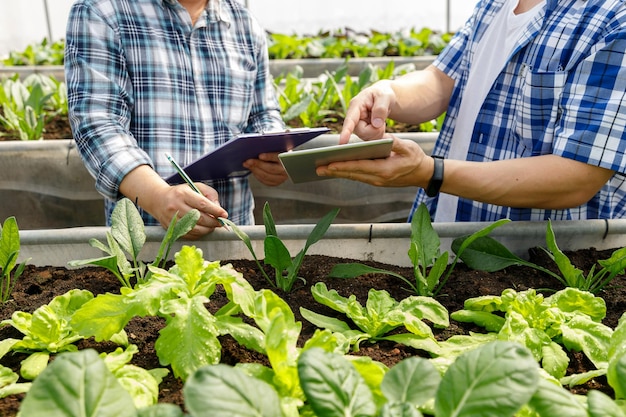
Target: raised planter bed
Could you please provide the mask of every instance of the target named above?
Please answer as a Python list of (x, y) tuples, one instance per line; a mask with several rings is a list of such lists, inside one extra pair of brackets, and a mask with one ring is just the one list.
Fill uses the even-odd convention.
[[(302, 270), (306, 284), (299, 283), (292, 293), (275, 293), (285, 301), (302, 327), (299, 333), (303, 340), (311, 339), (317, 327), (304, 318), (299, 308), (304, 307), (313, 312), (328, 314), (311, 296), (311, 285), (322, 282), (345, 297), (354, 296), (363, 306), (370, 290), (387, 291), (394, 300), (401, 300), (409, 294), (400, 281), (382, 274), (368, 274), (355, 280), (327, 278), (331, 265), (355, 260), (378, 262), (384, 268), (391, 268), (407, 277), (413, 274), (407, 258), (410, 229), (409, 224), (332, 225), (321, 240), (309, 248)], [(84, 242), (92, 238), (104, 240), (108, 227), (55, 230), (22, 231), (20, 235), (22, 246), (21, 258), (30, 258), (29, 275), (20, 280), (14, 302), (4, 310), (5, 317), (10, 316), (11, 308), (32, 310), (70, 289), (83, 289), (97, 293), (119, 291), (119, 281), (101, 269), (69, 270), (63, 267), (70, 260), (89, 258), (101, 255)], [(510, 267), (500, 273), (487, 274), (469, 270), (460, 264), (437, 298), (450, 313), (460, 310), (468, 298), (483, 295), (499, 295), (503, 290), (510, 289), (520, 293), (528, 289), (559, 288), (554, 281), (521, 267)], [(611, 248), (624, 245), (626, 237), (626, 221), (578, 221), (553, 223), (553, 228), (563, 250), (593, 246)], [(234, 234), (225, 230), (218, 230), (210, 236), (196, 242), (179, 242), (173, 250), (179, 250), (182, 244), (192, 244), (202, 249), (204, 259), (230, 262), (255, 289), (268, 288), (243, 244)], [(127, 324), (126, 330), (132, 343), (139, 347), (133, 363), (148, 369), (163, 367), (156, 355), (157, 335), (165, 329), (162, 317), (138, 317)], [(493, 231), (492, 235), (517, 253), (529, 253), (528, 248), (544, 245), (546, 222), (520, 222), (507, 224)], [(350, 357), (366, 356), (392, 368), (405, 359), (423, 356), (423, 352), (402, 343), (379, 340), (363, 343)], [(267, 361), (265, 357), (228, 338), (223, 338), (220, 347), (222, 353), (220, 363), (227, 366)], [(159, 386), (159, 401), (181, 406), (191, 400), (183, 390), (183, 382), (170, 372)], [(622, 310), (624, 281), (623, 274), (612, 287), (603, 292), (607, 297), (607, 326), (615, 328)], [(292, 252), (301, 248), (304, 240), (311, 232), (314, 225), (278, 225), (277, 234)], [(482, 229), (487, 224), (475, 223), (434, 224), (445, 251), (453, 238)], [(476, 327), (452, 320), (446, 328), (432, 330), (442, 344), (450, 336), (476, 332)], [(140, 255), (148, 261), (153, 259), (164, 233), (160, 227), (148, 227), (147, 243)], [(554, 400), (550, 410), (541, 416), (561, 417), (584, 414), (570, 414), (566, 404), (577, 403), (565, 386), (562, 396), (569, 395), (565, 400)], [(613, 399), (613, 394), (603, 378), (595, 378), (589, 384), (571, 388), (573, 393), (584, 395), (591, 390), (601, 390)], [(591, 370), (584, 354), (568, 350), (567, 356), (572, 374)], [(258, 254), (266, 234), (263, 226), (249, 226), (241, 228), (251, 239)], [(16, 416), (20, 397), (13, 396), (0, 400), (1, 415)], [(516, 388), (500, 382), (512, 376), (508, 370), (491, 380), (500, 381), (494, 389), (504, 389), (507, 395), (516, 395)], [(214, 383), (204, 383), (200, 389), (204, 398), (214, 398), (222, 393)], [(17, 372), (24, 354), (5, 355), (3, 364)], [(207, 306), (213, 314), (225, 302), (223, 292), (215, 292)], [(111, 344), (97, 344), (92, 338), (77, 343), (81, 350), (93, 348), (111, 350)], [(481, 374), (470, 379), (460, 376), (454, 379), (464, 383), (456, 392), (469, 392)], [(522, 355), (525, 365), (514, 374), (534, 372), (535, 363), (529, 354)], [(524, 389), (536, 389), (536, 383), (548, 384), (537, 375), (536, 381), (523, 385)], [(74, 397), (64, 400), (64, 406), (84, 406)], [(86, 372), (76, 377), (83, 378), (87, 384), (99, 383)], [(478, 370), (499, 370), (498, 364), (487, 363)], [(64, 374), (55, 378), (69, 384), (76, 381)], [(5, 337), (15, 337), (8, 326), (3, 329)], [(468, 366), (475, 369), (479, 359), (472, 358)], [(489, 355), (484, 361), (495, 361), (500, 355)], [(44, 398), (54, 404), (52, 398), (41, 395), (35, 398)], [(444, 386), (447, 398), (451, 390)], [(533, 251), (533, 258), (542, 251)], [(548, 395), (558, 388), (552, 386)], [(507, 413), (491, 415), (513, 415)]]

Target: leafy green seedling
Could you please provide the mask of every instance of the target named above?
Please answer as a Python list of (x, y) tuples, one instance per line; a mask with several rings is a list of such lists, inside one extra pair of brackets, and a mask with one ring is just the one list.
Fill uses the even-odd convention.
[[(549, 374), (556, 378), (563, 378), (569, 364), (569, 358), (564, 348), (574, 351), (582, 351), (602, 374), (606, 373), (608, 362), (608, 351), (613, 331), (601, 322), (607, 312), (604, 300), (588, 292), (572, 288), (566, 288), (546, 298), (534, 290), (518, 292), (512, 289), (505, 289), (500, 296), (483, 296), (466, 299), (464, 309), (451, 313), (450, 318), (460, 322), (470, 322), (485, 328), (490, 332), (496, 333), (499, 340), (507, 340), (516, 342), (526, 346)], [(441, 342), (445, 349), (446, 343)]]
[(241, 274), (229, 265), (220, 266), (219, 261), (204, 261), (201, 249), (191, 246), (184, 246), (174, 256), (175, 263), (168, 271), (149, 264), (151, 274), (150, 279), (131, 288), (122, 287), (120, 294), (100, 294), (82, 306), (71, 318), (71, 326), (84, 337), (95, 337), (96, 341), (108, 340), (123, 329), (133, 317), (157, 316), (165, 318), (166, 324), (155, 343), (155, 349), (162, 365), (171, 365), (175, 376), (185, 379), (200, 366), (219, 362), (221, 355), (221, 345), (218, 337), (222, 335), (222, 320), (226, 323), (229, 330), (238, 333), (234, 337), (239, 341), (246, 337), (253, 339), (257, 334), (252, 326), (234, 320), (233, 315), (241, 312), (234, 303), (230, 303), (214, 315), (205, 308), (218, 284), (222, 285), (231, 301), (236, 297), (242, 300), (253, 299), (254, 290)]
[(4, 303), (10, 299), (15, 284), (23, 272), (27, 261), (25, 261), (17, 266), (17, 261), (20, 250), (20, 240), (18, 226), (15, 217), (11, 216), (5, 220), (3, 225), (0, 228), (0, 300)]
[(467, 237), (456, 245), (456, 256), (452, 263), (448, 265), (449, 256), (448, 252), (441, 253), (440, 248), (441, 243), (438, 234), (433, 228), (427, 207), (421, 203), (413, 217), (411, 223), (411, 240), (408, 255), (413, 265), (415, 284), (403, 276), (383, 269), (375, 268), (359, 263), (345, 263), (335, 265), (330, 273), (330, 277), (339, 278), (354, 278), (367, 273), (382, 273), (396, 277), (407, 283), (415, 294), (422, 296), (433, 296), (439, 293), (447, 281), (461, 255), (471, 244), (475, 240), (487, 235), (494, 229), (510, 221), (506, 219), (499, 220)]
[(133, 344), (129, 344), (125, 349), (119, 348), (112, 352), (108, 353), (101, 353), (100, 356), (121, 385), (131, 394), (134, 404), (138, 409), (151, 406), (158, 403), (159, 385), (163, 379), (170, 371), (166, 368), (157, 368), (148, 370), (130, 363), (136, 353), (138, 353), (138, 347)]
[[(513, 265), (530, 267), (550, 275), (567, 287), (571, 287), (596, 294), (600, 291), (618, 275), (626, 270), (626, 247), (616, 250), (609, 259), (597, 261), (602, 268), (596, 271), (594, 266), (586, 277), (582, 271), (574, 266), (568, 257), (559, 249), (550, 220), (547, 224), (546, 240), (547, 248), (542, 248), (555, 262), (560, 272), (560, 275), (550, 270), (518, 257), (503, 245), (491, 237), (485, 236), (475, 240), (459, 255), (464, 263), (473, 269), (491, 272), (497, 271)], [(453, 243), (453, 249), (464, 241), (460, 239)]]
[[(398, 302), (390, 296), (389, 292), (382, 290), (370, 289), (366, 306), (362, 306), (354, 295), (347, 297), (340, 296), (336, 290), (328, 290), (324, 282), (318, 282), (311, 288), (314, 299), (334, 310), (345, 314), (360, 330), (353, 330), (347, 322), (335, 318), (322, 315), (301, 307), (300, 311), (303, 317), (318, 327), (326, 329), (343, 334), (356, 351), (363, 340), (389, 340), (434, 353), (438, 352), (438, 344), (431, 329), (423, 320), (427, 320), (436, 326), (441, 328), (449, 326), (449, 318), (447, 309), (432, 297), (410, 296)], [(387, 335), (398, 327), (405, 327), (410, 333)]]
[[(120, 384), (117, 379), (107, 367), (104, 361), (94, 349), (89, 349), (76, 352), (67, 352), (58, 356), (50, 365), (33, 383), (20, 408), (20, 414), (30, 416), (44, 415), (51, 417), (78, 416), (96, 416), (137, 417), (138, 414), (131, 396)], [(93, 414), (96, 409), (98, 414)]]
[[(139, 254), (146, 241), (145, 227), (139, 211), (129, 199), (123, 198), (117, 204), (113, 211), (111, 219), (111, 230), (106, 232), (108, 246), (93, 237), (89, 242), (91, 246), (99, 249), (108, 254), (108, 256), (92, 259), (70, 261), (69, 265), (74, 267), (79, 266), (92, 265), (104, 267), (113, 273), (124, 287), (132, 287), (131, 279), (135, 277), (138, 283), (147, 281), (150, 274), (147, 264), (139, 259)], [(191, 210), (178, 220), (175, 215), (170, 223), (159, 249), (158, 253), (151, 265), (158, 267), (163, 267), (169, 257), (173, 243), (191, 230), (197, 222), (200, 215), (197, 210)], [(128, 259), (132, 259), (132, 264)]]
[(12, 345), (11, 350), (30, 354), (22, 363), (20, 372), (23, 378), (30, 380), (35, 379), (48, 364), (50, 354), (68, 351), (74, 351), (78, 349), (73, 343), (84, 338), (75, 331), (69, 323), (72, 316), (80, 307), (93, 298), (93, 294), (86, 290), (74, 289), (60, 296), (55, 297), (49, 304), (41, 306), (32, 313), (17, 311), (13, 313), (11, 319), (3, 320), (2, 325), (10, 325), (25, 335), (23, 339)]
[(0, 87), (0, 104), (2, 111), (0, 118), (0, 125), (4, 126), (8, 131), (16, 133), (21, 140), (39, 140), (43, 138), (43, 132), (47, 119), (48, 110), (46, 107), (53, 93), (44, 91), (44, 86), (39, 83), (35, 83), (27, 84), (20, 81), (18, 75), (3, 81)]
[(269, 284), (286, 292), (289, 292), (298, 278), (298, 274), (305, 255), (310, 247), (321, 239), (328, 229), (340, 210), (335, 209), (325, 215), (316, 225), (307, 239), (304, 248), (293, 258), (285, 245), (278, 235), (273, 217), (270, 208), (269, 203), (265, 202), (263, 214), (266, 236), (264, 240), (264, 244), (265, 256), (264, 263), (273, 267), (275, 271), (275, 280), (271, 279), (261, 264), (255, 252), (250, 239), (248, 235), (235, 225), (233, 222), (226, 219), (222, 219), (226, 225), (242, 240), (251, 253), (259, 268)]
[(619, 274), (624, 272), (626, 268), (626, 247), (614, 251), (609, 259), (597, 261), (601, 268), (596, 271), (595, 264), (591, 269), (585, 278), (583, 271), (573, 266), (569, 258), (561, 251), (557, 245), (555, 235), (551, 226), (551, 222), (548, 222), (548, 228), (546, 237), (547, 249), (544, 249), (551, 257), (555, 262), (563, 277), (565, 285), (594, 293), (598, 293)]
[[(27, 392), (31, 386), (31, 382), (19, 382), (19, 375), (10, 368), (0, 365), (0, 398), (4, 398), (8, 396)], [(20, 340), (11, 338), (4, 338), (0, 343), (0, 358), (2, 358), (13, 349), (11, 348)]]

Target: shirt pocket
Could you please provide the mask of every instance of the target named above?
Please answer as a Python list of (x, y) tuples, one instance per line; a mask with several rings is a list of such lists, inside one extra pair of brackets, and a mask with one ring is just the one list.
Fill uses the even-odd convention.
[(244, 130), (251, 111), (254, 97), (254, 83), (256, 76), (256, 71), (230, 67), (225, 69), (224, 82), (222, 92), (223, 96), (223, 100), (221, 108), (223, 119), (229, 126), (233, 132), (240, 132)]
[(520, 141), (520, 154), (525, 156), (540, 155), (551, 152), (555, 129), (559, 122), (561, 114), (560, 102), (568, 75), (567, 71), (547, 72), (534, 71), (529, 67), (525, 65), (522, 69), (522, 84), (520, 88), (520, 97), (515, 109), (515, 132)]

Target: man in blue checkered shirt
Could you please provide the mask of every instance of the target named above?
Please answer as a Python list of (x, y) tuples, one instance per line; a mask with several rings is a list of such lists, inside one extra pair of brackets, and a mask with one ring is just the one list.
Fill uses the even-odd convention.
[[(78, 0), (72, 5), (67, 26), (65, 63), (70, 119), (74, 137), (86, 166), (96, 180), (96, 188), (105, 198), (108, 218), (116, 201), (125, 196), (138, 203), (146, 225), (162, 224), (166, 227), (177, 211), (181, 215), (194, 208), (201, 210), (201, 219), (187, 237), (196, 239), (218, 227), (217, 217), (228, 217), (237, 224), (253, 224), (253, 200), (247, 177), (215, 181), (197, 185), (203, 195), (195, 193), (188, 185), (170, 186), (163, 179), (174, 172), (165, 154), (169, 153), (183, 166), (241, 133), (283, 130), (284, 126), (269, 71), (265, 32), (245, 8), (235, 0)], [(259, 181), (267, 185), (277, 185), (288, 179), (275, 154), (261, 154), (259, 158), (247, 161), (246, 166)]]
[(430, 157), (413, 141), (395, 139), (392, 155), (385, 160), (336, 163), (318, 169), (318, 174), (356, 180), (380, 186), (420, 186), (411, 215), (422, 201), (427, 204), (435, 221), (493, 221), (503, 218), (515, 220), (558, 220), (626, 218), (626, 6), (623, 0), (480, 0), (466, 24), (455, 36), (447, 48), (430, 67), (392, 81), (384, 80), (365, 90), (351, 102), (341, 135), (341, 143), (347, 142), (352, 132), (366, 140), (384, 137), (386, 117), (409, 123), (419, 123), (430, 120), (446, 112), (446, 120)]

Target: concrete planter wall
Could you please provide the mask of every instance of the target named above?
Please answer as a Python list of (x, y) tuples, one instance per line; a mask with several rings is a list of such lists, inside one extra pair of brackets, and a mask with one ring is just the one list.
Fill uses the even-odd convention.
[[(295, 66), (303, 67), (303, 78), (313, 78), (318, 76), (326, 71), (332, 72), (345, 63), (345, 59), (339, 59), (329, 58), (327, 59), (282, 59), (270, 61), (270, 70), (273, 76), (288, 72), (292, 70)], [(393, 61), (396, 68), (401, 65), (412, 64), (418, 70), (424, 68), (434, 61), (435, 56), (418, 56), (416, 57), (388, 57), (366, 58), (350, 58), (348, 62), (348, 74), (352, 76), (356, 76), (369, 65), (377, 66), (383, 68)]]
[[(334, 71), (346, 61), (340, 58), (335, 59), (329, 58), (327, 59), (278, 59), (270, 61), (270, 71), (274, 77), (290, 71), (296, 66), (302, 67), (303, 71), (303, 77), (308, 78), (316, 77), (327, 71)], [(381, 67), (386, 67), (392, 60), (396, 66), (407, 64), (413, 64), (416, 69), (422, 69), (429, 65), (434, 60), (435, 56), (420, 56), (416, 57), (390, 57), (368, 58), (350, 58), (348, 64), (348, 73), (353, 76), (357, 75), (369, 64)], [(22, 78), (33, 73), (52, 75), (58, 80), (64, 80), (64, 70), (62, 66), (16, 66), (6, 67), (0, 66), (0, 78), (12, 75), (18, 73)]]
[(104, 207), (102, 198), (95, 190), (94, 181), (87, 171), (79, 157), (73, 141), (67, 140), (23, 141), (8, 141), (0, 142), (0, 220), (12, 216), (16, 216), (20, 229), (42, 229), (81, 226), (95, 226), (104, 225)]
[[(411, 266), (407, 255), (410, 239), (410, 224), (380, 224), (333, 224), (321, 240), (309, 248), (308, 254), (328, 255), (360, 260), (372, 260), (404, 266)], [(90, 237), (105, 241), (106, 227), (89, 227), (51, 230), (20, 231), (21, 249), (20, 260), (29, 260), (30, 264), (42, 266), (50, 265), (66, 266), (68, 261), (103, 256), (88, 244)], [(585, 221), (554, 222), (553, 227), (559, 247), (564, 250), (575, 250), (588, 248), (609, 249), (626, 246), (626, 220), (589, 220)], [(512, 222), (495, 229), (490, 235), (520, 256), (527, 257), (528, 249), (539, 246), (545, 247), (546, 222)], [(252, 259), (248, 250), (235, 234), (224, 229), (220, 229), (202, 239), (194, 242), (180, 241), (175, 243), (175, 250), (179, 250), (182, 245), (194, 245), (202, 249), (206, 260)], [(443, 250), (448, 250), (453, 239), (479, 230), (488, 225), (485, 223), (435, 223), (434, 227), (441, 239)], [(315, 225), (277, 225), (277, 233), (294, 256), (301, 248)], [(153, 260), (165, 231), (159, 227), (147, 227), (147, 242), (140, 256), (147, 261)], [(257, 255), (263, 256), (263, 242), (265, 231), (263, 226), (245, 226), (241, 228), (251, 237)]]
[[(0, 220), (16, 215), (20, 230), (47, 229), (104, 225), (104, 211), (102, 197), (95, 191), (94, 180), (85, 169), (72, 140), (47, 140), (30, 142), (12, 141), (0, 142)], [(278, 187), (267, 187), (253, 180), (252, 185), (256, 200), (256, 213), (257, 223), (262, 224), (262, 206), (268, 201), (277, 222), (286, 224), (315, 223), (332, 208), (342, 207), (336, 222), (347, 223), (405, 221), (416, 189), (385, 189), (345, 180), (333, 180), (294, 185), (288, 182)], [(418, 141), (429, 153), (436, 138), (436, 134), (401, 134)], [(324, 146), (338, 143), (338, 135), (323, 135), (310, 142), (307, 146)]]

